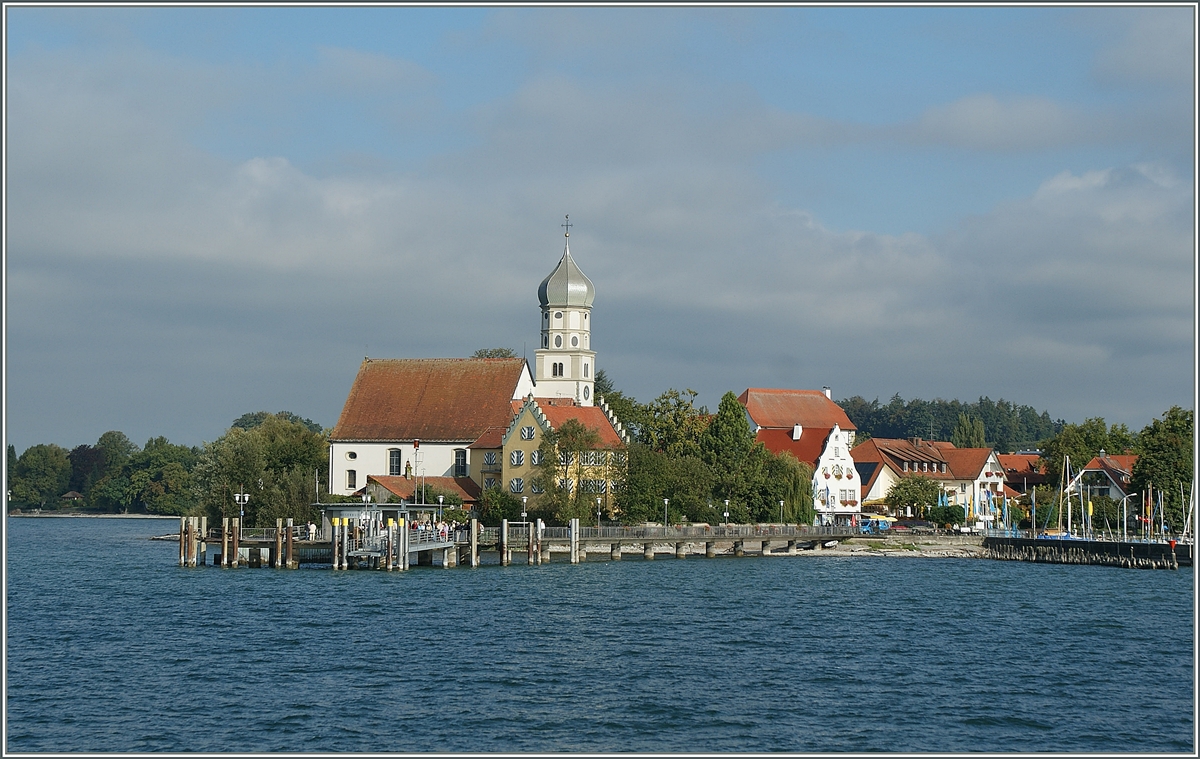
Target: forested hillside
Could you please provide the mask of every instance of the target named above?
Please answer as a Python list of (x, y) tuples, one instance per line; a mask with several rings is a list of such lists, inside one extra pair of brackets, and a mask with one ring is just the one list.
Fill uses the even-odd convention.
[(1054, 436), (1061, 430), (1065, 422), (1061, 420), (1052, 420), (1046, 411), (1039, 412), (1031, 406), (1015, 404), (1002, 399), (995, 401), (983, 396), (976, 402), (912, 399), (907, 402), (898, 393), (884, 406), (876, 399), (870, 402), (859, 395), (837, 401), (858, 429), (859, 437), (896, 438), (922, 437), (926, 439), (951, 440), (962, 416), (982, 422), (986, 444), (1003, 452), (1037, 447), (1038, 442)]

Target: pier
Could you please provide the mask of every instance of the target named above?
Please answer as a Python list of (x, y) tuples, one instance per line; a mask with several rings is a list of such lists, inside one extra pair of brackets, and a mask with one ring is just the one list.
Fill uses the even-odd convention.
[(1047, 538), (989, 537), (984, 538), (983, 544), (986, 558), (1047, 563), (1074, 564), (1091, 564), (1146, 569), (1177, 569), (1181, 565), (1192, 565), (1192, 545), (1170, 542), (1132, 542)]
[(501, 526), (485, 528), (475, 519), (467, 527), (447, 533), (425, 528), (414, 529), (404, 518), (371, 519), (331, 518), (312, 540), (305, 526), (279, 519), (275, 528), (243, 528), (237, 518), (224, 518), (220, 527), (209, 527), (207, 517), (181, 517), (179, 537), (180, 566), (197, 566), (298, 568), (301, 563), (329, 564), (335, 570), (357, 569), (406, 570), (413, 566), (480, 566), (483, 552), (497, 553), (500, 565), (549, 563), (555, 555), (573, 564), (586, 561), (589, 553), (614, 561), (631, 556), (646, 560), (668, 557), (680, 560), (689, 557), (796, 555), (800, 550), (821, 550), (825, 543), (861, 535), (860, 529), (847, 526), (823, 527), (799, 525), (625, 526), (583, 527), (577, 518), (566, 527), (548, 527), (539, 522), (501, 522)]

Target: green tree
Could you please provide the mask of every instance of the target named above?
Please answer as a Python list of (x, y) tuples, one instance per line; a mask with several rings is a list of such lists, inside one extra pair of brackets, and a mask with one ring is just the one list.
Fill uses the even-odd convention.
[(1185, 519), (1184, 502), (1180, 492), (1181, 484), (1186, 490), (1191, 488), (1193, 480), (1194, 411), (1173, 406), (1159, 418), (1155, 419), (1138, 434), (1135, 449), (1139, 457), (1133, 467), (1131, 486), (1134, 492), (1146, 492), (1151, 485), (1162, 495), (1168, 523), (1176, 530), (1181, 529)]
[(626, 430), (631, 439), (640, 439), (641, 433), (647, 414), (646, 407), (617, 389), (603, 369), (597, 369), (594, 379), (594, 393), (598, 400), (602, 400), (606, 404)]
[(519, 498), (498, 487), (494, 487), (484, 490), (481, 496), (478, 509), (480, 521), (487, 526), (498, 526), (503, 519), (514, 521), (520, 518), (522, 503)]
[(472, 354), (471, 358), (514, 358), (518, 356), (513, 349), (499, 347), (497, 348), (482, 348), (477, 350)]
[(732, 392), (726, 392), (721, 399), (717, 412), (700, 436), (698, 443), (700, 457), (709, 467), (713, 474), (714, 486), (713, 494), (720, 499), (736, 499), (744, 502), (753, 490), (765, 459), (759, 456), (752, 457), (756, 444), (745, 410)]
[(622, 522), (629, 524), (648, 522), (660, 522), (663, 517), (663, 500), (668, 499), (668, 519), (674, 521), (682, 520), (713, 523), (720, 521), (719, 510), (712, 506), (711, 487), (711, 474), (707, 466), (696, 456), (674, 457), (639, 443), (634, 443), (628, 450), (628, 473), (623, 486), (617, 495), (617, 504)]
[(328, 462), (328, 442), (324, 433), (316, 432), (302, 420), (293, 420), (282, 413), (268, 416), (251, 428), (232, 427), (220, 438), (205, 445), (194, 471), (202, 508), (213, 518), (239, 515), (239, 508), (232, 496), (240, 490), (251, 497), (245, 509), (245, 524), (249, 526), (274, 526), (276, 518), (314, 519), (319, 516), (315, 502), (317, 498), (329, 499), (327, 478)]
[(277, 419), (300, 424), (309, 431), (316, 434), (322, 433), (323, 427), (310, 419), (301, 417), (293, 412), (283, 411), (273, 414), (263, 411), (245, 413), (234, 421), (231, 426), (249, 430), (258, 427), (270, 419)]
[(708, 423), (707, 408), (695, 408), (694, 402), (697, 392), (689, 389), (683, 391), (669, 389), (645, 407), (638, 440), (654, 449), (675, 457), (699, 455), (699, 440)]
[(557, 428), (544, 433), (539, 447), (541, 462), (533, 480), (544, 492), (537, 499), (532, 510), (540, 514), (548, 522), (564, 523), (575, 517), (586, 522), (592, 511), (594, 495), (585, 491), (584, 480), (588, 479), (583, 454), (599, 448), (600, 440), (599, 433), (575, 419), (569, 419)]
[(888, 491), (884, 498), (885, 502), (890, 507), (898, 514), (904, 513), (905, 508), (911, 506), (915, 515), (921, 516), (929, 514), (930, 510), (937, 507), (941, 493), (941, 485), (939, 481), (925, 476), (917, 475), (901, 478)]
[(188, 514), (196, 507), (197, 501), (192, 474), (200, 452), (191, 447), (172, 444), (163, 436), (150, 439), (142, 450), (132, 455), (124, 468), (129, 484), (123, 499), (123, 505), (130, 510), (156, 514)]
[(71, 473), (71, 466), (67, 450), (54, 444), (38, 444), (25, 450), (16, 461), (10, 480), (10, 488), (13, 500), (18, 503), (44, 508), (57, 506), (59, 497), (68, 490)]
[(1103, 418), (1090, 418), (1081, 424), (1065, 424), (1056, 435), (1040, 442), (1043, 453), (1041, 461), (1052, 481), (1058, 482), (1062, 474), (1064, 461), (1069, 455), (1073, 474), (1077, 472), (1103, 449), (1109, 454), (1120, 454), (1135, 447), (1135, 437), (1124, 424), (1115, 424), (1109, 427)]
[(69, 485), (69, 489), (78, 492), (87, 498), (95, 483), (99, 481), (105, 473), (105, 451), (95, 446), (83, 444), (75, 447), (68, 455), (72, 469)]
[(984, 423), (979, 419), (973, 419), (964, 414), (959, 414), (958, 421), (952, 433), (950, 441), (958, 448), (983, 448), (987, 447)]

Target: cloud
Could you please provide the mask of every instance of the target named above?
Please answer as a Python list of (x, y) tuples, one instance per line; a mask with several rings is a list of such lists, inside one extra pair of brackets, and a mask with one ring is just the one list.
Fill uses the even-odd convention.
[(1195, 72), (1194, 7), (1160, 8), (1125, 9), (1121, 16), (1124, 22), (1121, 38), (1114, 44), (1103, 48), (1097, 55), (1093, 65), (1094, 74), (1102, 81), (1120, 85), (1159, 84), (1193, 86)]
[(944, 145), (975, 150), (1028, 150), (1088, 140), (1097, 137), (1093, 125), (1072, 109), (1046, 98), (1034, 97), (1018, 97), (1001, 100), (990, 93), (974, 95), (927, 109), (914, 125), (902, 130), (909, 132), (909, 139), (919, 143)]

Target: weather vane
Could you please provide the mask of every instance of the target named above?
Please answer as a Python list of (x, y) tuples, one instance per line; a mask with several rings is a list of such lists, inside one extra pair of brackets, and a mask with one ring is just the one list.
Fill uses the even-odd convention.
[(566, 228), (565, 237), (569, 237), (569, 229), (571, 225), (569, 221), (569, 214), (565, 216), (566, 221), (563, 225), (559, 225)]

